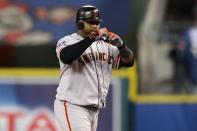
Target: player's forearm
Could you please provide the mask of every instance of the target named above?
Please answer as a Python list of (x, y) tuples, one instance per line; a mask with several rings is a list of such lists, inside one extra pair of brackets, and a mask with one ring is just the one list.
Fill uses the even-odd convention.
[(130, 67), (133, 66), (134, 62), (134, 56), (132, 50), (130, 50), (124, 43), (124, 46), (120, 48), (119, 49), (120, 54), (121, 58), (121, 62), (125, 64), (123, 65), (126, 65)]
[(75, 59), (79, 58), (82, 54), (94, 41), (94, 40), (89, 38), (88, 36), (87, 38), (86, 38), (83, 40), (79, 42), (72, 45), (68, 46), (61, 50), (60, 54), (60, 58), (61, 60), (64, 64), (68, 64), (72, 63)]

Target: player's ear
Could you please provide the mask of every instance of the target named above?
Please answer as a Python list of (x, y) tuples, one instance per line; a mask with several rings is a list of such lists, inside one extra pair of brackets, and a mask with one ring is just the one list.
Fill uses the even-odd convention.
[(77, 22), (77, 27), (79, 30), (83, 30), (85, 26), (85, 25), (84, 21), (80, 20)]

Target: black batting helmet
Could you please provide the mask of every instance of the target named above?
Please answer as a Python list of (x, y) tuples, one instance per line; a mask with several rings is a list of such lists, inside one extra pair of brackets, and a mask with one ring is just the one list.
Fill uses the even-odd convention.
[(100, 12), (99, 12), (98, 8), (94, 7), (96, 6), (89, 5), (85, 5), (85, 6), (80, 7), (77, 12), (76, 17), (76, 22), (77, 24), (79, 20), (84, 20), (82, 21), (90, 22), (94, 21), (101, 22), (102, 20), (100, 16)]

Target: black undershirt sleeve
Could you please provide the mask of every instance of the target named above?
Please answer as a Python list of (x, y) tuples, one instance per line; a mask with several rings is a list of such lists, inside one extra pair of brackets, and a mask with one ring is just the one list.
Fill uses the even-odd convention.
[(79, 42), (72, 45), (70, 45), (62, 49), (60, 53), (60, 60), (65, 64), (69, 64), (71, 63), (76, 59), (81, 56), (81, 54), (96, 40), (92, 39), (91, 39), (88, 37)]
[[(131, 50), (127, 47), (125, 43), (124, 42), (123, 46), (118, 48), (121, 55), (121, 57), (128, 58), (131, 54), (133, 56), (133, 54)], [(119, 65), (121, 67), (132, 67), (134, 64), (134, 59), (132, 58), (131, 62), (129, 63), (124, 63), (121, 59)]]

